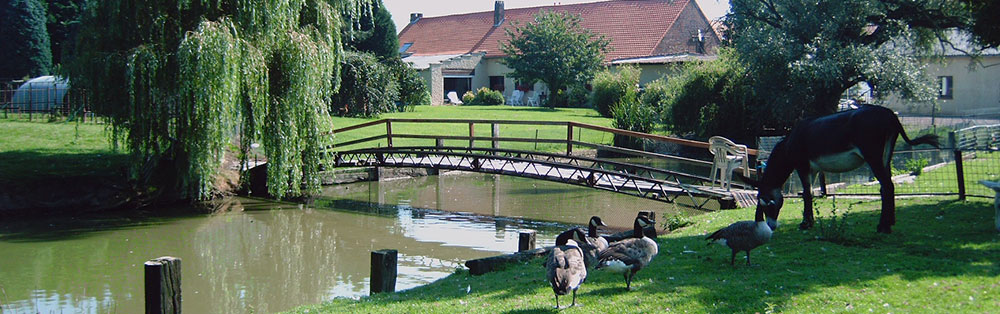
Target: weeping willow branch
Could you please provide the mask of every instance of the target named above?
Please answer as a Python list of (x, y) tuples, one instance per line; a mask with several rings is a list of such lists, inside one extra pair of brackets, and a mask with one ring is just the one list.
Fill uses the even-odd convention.
[[(237, 147), (242, 156), (248, 155), (252, 143), (262, 142), (268, 160), (269, 192), (280, 198), (318, 192), (322, 160), (320, 150), (328, 139), (320, 135), (332, 128), (327, 108), (331, 96), (339, 85), (339, 62), (342, 55), (340, 23), (342, 12), (356, 21), (371, 13), (376, 0), (273, 0), (257, 1), (185, 0), (176, 2), (93, 1), (86, 14), (77, 45), (77, 56), (67, 68), (74, 87), (88, 90), (97, 112), (110, 118), (114, 142), (124, 144), (130, 152), (133, 178), (156, 177), (169, 182), (155, 182), (162, 188), (174, 190), (177, 197), (198, 200), (212, 197), (214, 182), (231, 147)], [(151, 171), (161, 171), (171, 175), (150, 176)]]

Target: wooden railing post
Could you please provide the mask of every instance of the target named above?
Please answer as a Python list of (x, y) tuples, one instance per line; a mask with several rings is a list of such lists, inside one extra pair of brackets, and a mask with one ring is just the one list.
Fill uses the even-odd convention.
[(391, 122), (392, 121), (386, 120), (386, 126), (387, 146), (389, 147), (393, 147), (393, 141)]
[(491, 128), (492, 148), (494, 149), (498, 149), (499, 147), (499, 143), (498, 138), (500, 134), (499, 124), (495, 123), (491, 123)]
[(370, 288), (370, 294), (373, 295), (377, 293), (388, 292), (394, 292), (395, 288), (397, 273), (397, 262), (398, 250), (385, 249), (371, 252), (371, 265)]
[(161, 257), (156, 259), (150, 260), (144, 263), (145, 286), (145, 309), (147, 314), (154, 313), (181, 313), (181, 259), (173, 257)]
[(520, 232), (519, 235), (518, 252), (526, 251), (530, 250), (534, 250), (536, 245), (536, 233), (533, 231), (527, 231), (523, 232)]
[(963, 201), (966, 200), (966, 191), (963, 164), (963, 154), (961, 150), (956, 148), (954, 151), (958, 189), (959, 199)]
[(570, 155), (572, 154), (573, 144), (573, 123), (567, 123), (567, 146), (566, 155)]
[(470, 122), (469, 125), (469, 148), (474, 148), (474, 136), (475, 138), (474, 131), (474, 123)]

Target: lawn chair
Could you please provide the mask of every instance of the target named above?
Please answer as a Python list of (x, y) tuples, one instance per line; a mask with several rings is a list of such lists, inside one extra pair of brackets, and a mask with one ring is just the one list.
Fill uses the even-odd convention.
[(537, 92), (534, 92), (532, 96), (528, 97), (527, 104), (529, 106), (533, 107), (537, 107), (540, 105), (539, 96)]
[(447, 94), (447, 100), (452, 104), (458, 105), (462, 105), (463, 103), (459, 97), (456, 91), (449, 91)]
[(519, 90), (515, 89), (508, 98), (507, 100), (507, 104), (511, 106), (523, 106), (524, 104), (522, 101), (523, 95), (524, 97), (524, 92)]
[(720, 186), (725, 187), (728, 192), (731, 187), (731, 172), (742, 165), (744, 177), (750, 177), (747, 146), (736, 144), (730, 140), (720, 136), (714, 136), (709, 139), (710, 151), (714, 156), (710, 179), (714, 187), (717, 174), (719, 178)]

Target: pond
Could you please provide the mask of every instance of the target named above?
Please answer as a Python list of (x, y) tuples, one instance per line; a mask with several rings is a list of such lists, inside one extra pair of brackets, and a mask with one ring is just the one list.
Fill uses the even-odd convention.
[(446, 175), (331, 186), (311, 206), (238, 198), (233, 199), (226, 213), (152, 218), (148, 215), (74, 218), (0, 222), (0, 313), (82, 312), (87, 313), (138, 313), (143, 311), (142, 264), (149, 259), (168, 255), (182, 258), (183, 311), (190, 313), (225, 313), (274, 312), (340, 297), (357, 298), (368, 294), (370, 251), (389, 248), (400, 250), (397, 290), (415, 287), (444, 277), (463, 267), (466, 260), (516, 251), (519, 231), (529, 229), (538, 231), (538, 245), (551, 245), (555, 234), (573, 224), (585, 224), (591, 215), (601, 215), (612, 227), (606, 233), (629, 228), (637, 211), (657, 211), (659, 217), (679, 212), (697, 214), (674, 206), (625, 195), (536, 180), (478, 174)]

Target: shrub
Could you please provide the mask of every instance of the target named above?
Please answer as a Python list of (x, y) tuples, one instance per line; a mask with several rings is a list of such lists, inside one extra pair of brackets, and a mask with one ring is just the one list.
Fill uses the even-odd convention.
[(468, 91), (464, 93), (462, 97), (462, 101), (464, 105), (473, 105), (475, 101), (476, 94), (472, 91)]
[(665, 219), (663, 226), (666, 230), (673, 231), (693, 224), (692, 220), (679, 213), (671, 215)]
[(596, 74), (592, 84), (593, 86), (593, 104), (601, 115), (605, 117), (612, 117), (612, 108), (615, 104), (622, 103), (632, 103), (636, 101), (636, 89), (639, 82), (640, 71), (637, 67), (631, 66), (623, 66), (614, 71), (607, 69)]
[[(669, 117), (669, 115), (663, 115), (664, 112), (669, 112), (670, 108), (670, 102), (669, 104), (670, 95), (667, 84), (667, 81), (663, 79), (658, 79), (649, 83), (645, 86), (640, 97), (640, 102), (644, 105), (652, 108), (656, 113), (662, 117)], [(665, 123), (669, 123), (669, 120), (664, 120)]]
[(673, 133), (683, 135), (688, 134), (703, 139), (717, 135), (726, 137), (739, 142), (751, 142), (767, 128), (782, 130), (793, 124), (799, 113), (782, 106), (780, 102), (759, 98), (753, 87), (752, 77), (730, 49), (721, 49), (717, 60), (706, 62), (694, 63), (686, 67), (681, 75), (667, 82), (667, 110), (662, 111), (661, 119)]
[(373, 54), (347, 51), (344, 58), (341, 62), (342, 69), (340, 78), (341, 84), (338, 94), (334, 96), (333, 100), (336, 108), (332, 108), (330, 112), (337, 112), (342, 116), (363, 117), (372, 117), (384, 113), (394, 111), (396, 107), (395, 103), (399, 98), (398, 83), (392, 70), (389, 66), (381, 65)]
[(505, 100), (502, 93), (485, 87), (481, 87), (476, 93), (475, 98), (473, 102), (474, 105), (479, 105), (494, 106), (503, 105), (505, 102)]
[(915, 175), (920, 175), (923, 169), (929, 165), (929, 161), (925, 158), (920, 158), (918, 159), (910, 159), (905, 162), (905, 168), (910, 174)]
[[(644, 133), (650, 133), (654, 129), (657, 116), (652, 107), (647, 106), (635, 101), (630, 102), (622, 102), (612, 107), (613, 125), (615, 128)], [(632, 137), (620, 136), (616, 134), (614, 138), (615, 146), (643, 150), (642, 139)]]
[(398, 110), (402, 111), (407, 109), (412, 110), (413, 106), (430, 104), (430, 98), (428, 90), (424, 80), (420, 76), (418, 72), (398, 58), (387, 61), (395, 76), (399, 87), (399, 97), (398, 101), (400, 104)]
[(568, 87), (565, 93), (566, 105), (568, 107), (581, 108), (590, 106), (590, 92), (585, 87), (578, 85)]

